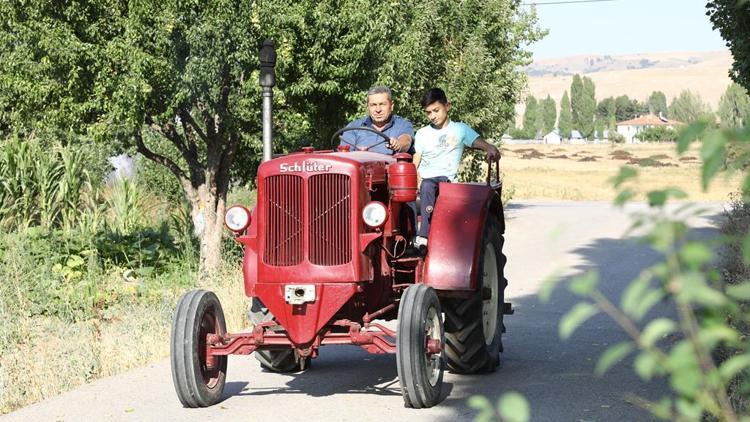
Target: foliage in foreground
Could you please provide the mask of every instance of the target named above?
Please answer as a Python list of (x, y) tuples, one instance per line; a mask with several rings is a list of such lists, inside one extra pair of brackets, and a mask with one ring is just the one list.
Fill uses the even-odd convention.
[[(601, 356), (595, 371), (602, 376), (612, 365), (635, 353), (634, 369), (645, 382), (658, 377), (667, 377), (674, 394), (654, 403), (642, 399), (640, 403), (658, 417), (667, 420), (698, 420), (708, 416), (720, 420), (734, 421), (750, 416), (749, 409), (739, 406), (744, 400), (731, 400), (728, 391), (731, 386), (739, 386), (740, 398), (747, 397), (750, 385), (750, 342), (742, 328), (750, 324), (750, 316), (746, 311), (746, 304), (750, 299), (750, 282), (743, 279), (727, 284), (721, 273), (713, 268), (717, 247), (728, 239), (694, 240), (689, 237), (688, 219), (701, 214), (702, 210), (688, 204), (676, 208), (667, 206), (670, 199), (684, 199), (687, 195), (677, 187), (647, 193), (651, 211), (636, 219), (632, 229), (648, 229), (643, 240), (664, 256), (663, 261), (643, 270), (638, 278), (630, 282), (618, 303), (614, 303), (598, 289), (599, 278), (594, 271), (570, 281), (567, 288), (584, 299), (567, 312), (560, 322), (560, 336), (567, 339), (585, 321), (599, 313), (607, 313), (631, 338), (611, 347)], [(700, 122), (687, 127), (680, 135), (677, 147), (679, 153), (684, 153), (691, 142), (701, 139), (702, 183), (705, 190), (723, 170), (730, 171), (744, 168), (750, 153), (750, 130), (715, 129)], [(619, 193), (615, 203), (623, 205), (636, 194), (637, 170), (624, 166), (613, 182)], [(676, 316), (647, 320), (647, 316), (654, 307), (666, 301), (675, 304)], [(744, 265), (750, 264), (750, 235), (746, 231), (731, 240), (740, 244)], [(558, 280), (550, 280), (539, 294), (544, 300), (548, 299)], [(744, 201), (750, 191), (750, 173), (745, 173), (742, 189)], [(726, 154), (730, 145), (734, 154), (731, 158)], [(669, 336), (677, 341), (663, 341)], [(724, 359), (716, 359), (723, 352)]]

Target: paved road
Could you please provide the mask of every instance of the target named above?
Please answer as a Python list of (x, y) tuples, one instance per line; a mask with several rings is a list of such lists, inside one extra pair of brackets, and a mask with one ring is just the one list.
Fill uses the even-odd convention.
[[(167, 360), (117, 376), (104, 379), (2, 417), (0, 421), (85, 421), (114, 420), (137, 421), (236, 420), (382, 421), (419, 420), (458, 421), (471, 420), (475, 413), (465, 405), (470, 395), (481, 394), (494, 398), (507, 391), (520, 391), (530, 402), (534, 421), (581, 421), (648, 420), (650, 415), (630, 402), (630, 394), (655, 400), (669, 391), (664, 381), (646, 384), (639, 381), (627, 361), (613, 368), (605, 379), (591, 375), (598, 356), (608, 346), (625, 338), (607, 317), (597, 317), (588, 322), (569, 341), (558, 340), (557, 327), (560, 316), (576, 302), (575, 298), (558, 289), (551, 303), (541, 304), (535, 296), (543, 280), (557, 269), (570, 276), (595, 268), (601, 272), (605, 294), (617, 299), (623, 286), (644, 268), (659, 259), (656, 253), (623, 235), (630, 224), (628, 214), (646, 208), (634, 205), (624, 212), (601, 202), (579, 202), (559, 203), (523, 202), (509, 206), (506, 252), (509, 258), (507, 273), (510, 284), (507, 296), (514, 303), (516, 314), (506, 319), (507, 329), (502, 365), (496, 373), (482, 376), (459, 376), (446, 373), (444, 388), (447, 397), (438, 407), (422, 410), (404, 409), (393, 356), (370, 355), (355, 347), (338, 346), (324, 349), (310, 371), (297, 375), (284, 375), (262, 372), (253, 357), (230, 357), (225, 400), (210, 409), (182, 409), (174, 393)], [(721, 204), (711, 204), (705, 217), (691, 222), (695, 236), (711, 236), (721, 212)]]

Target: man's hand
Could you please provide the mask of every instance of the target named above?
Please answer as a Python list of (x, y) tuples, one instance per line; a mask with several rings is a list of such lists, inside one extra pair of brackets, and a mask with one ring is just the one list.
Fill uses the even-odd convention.
[(394, 137), (390, 137), (388, 143), (388, 147), (392, 150), (398, 153), (401, 149), (401, 145), (398, 139)]
[(390, 136), (388, 144), (389, 148), (393, 150), (395, 154), (396, 152), (404, 152), (408, 151), (412, 143), (411, 136), (404, 134), (396, 138)]

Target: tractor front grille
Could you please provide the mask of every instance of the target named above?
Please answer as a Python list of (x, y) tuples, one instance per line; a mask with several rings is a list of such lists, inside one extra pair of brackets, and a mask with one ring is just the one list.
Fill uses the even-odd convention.
[(265, 179), (265, 237), (263, 260), (265, 264), (275, 266), (291, 266), (300, 264), (304, 258), (304, 231), (307, 226), (308, 251), (307, 256), (310, 263), (323, 266), (330, 266), (347, 264), (352, 260), (351, 227), (351, 196), (350, 177), (343, 174), (317, 174), (309, 177), (307, 186), (308, 214), (304, 216), (304, 178), (294, 175), (280, 175), (270, 176)]
[(277, 175), (265, 178), (266, 204), (266, 231), (264, 253), (264, 262), (269, 265), (278, 266), (290, 266), (299, 264), (303, 258), (303, 177), (291, 175)]
[(326, 266), (341, 265), (350, 262), (352, 258), (351, 229), (351, 192), (349, 176), (341, 174), (319, 174), (309, 177), (308, 188), (309, 210), (309, 261), (313, 264)]

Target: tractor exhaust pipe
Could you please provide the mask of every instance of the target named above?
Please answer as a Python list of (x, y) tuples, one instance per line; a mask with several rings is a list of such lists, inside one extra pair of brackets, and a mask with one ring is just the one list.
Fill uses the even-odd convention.
[(275, 84), (275, 70), (276, 56), (275, 44), (273, 40), (268, 39), (264, 41), (259, 53), (260, 63), (260, 72), (259, 83), (262, 88), (262, 131), (263, 153), (263, 162), (268, 161), (272, 159), (273, 153), (272, 147), (273, 129), (272, 110), (273, 88)]

